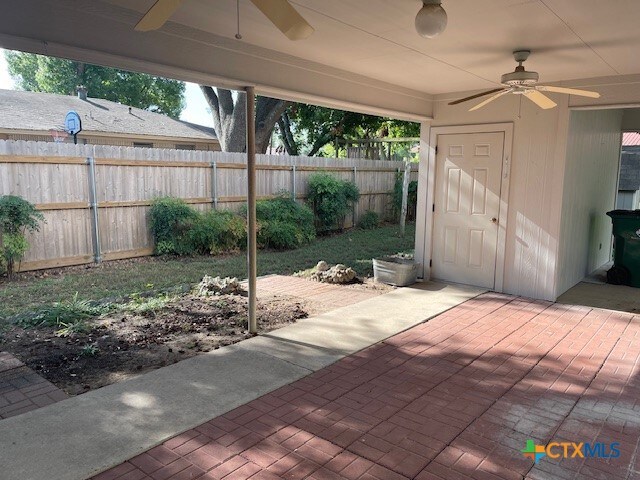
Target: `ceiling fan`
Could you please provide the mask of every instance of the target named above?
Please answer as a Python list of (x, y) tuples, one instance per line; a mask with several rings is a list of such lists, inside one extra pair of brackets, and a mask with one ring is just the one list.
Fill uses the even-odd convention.
[(563, 87), (547, 86), (537, 84), (539, 77), (537, 72), (526, 71), (523, 65), (531, 53), (529, 50), (518, 50), (513, 52), (514, 58), (518, 65), (513, 72), (502, 75), (501, 80), (502, 87), (490, 90), (448, 103), (451, 105), (456, 105), (471, 100), (492, 94), (492, 96), (471, 108), (469, 111), (474, 111), (481, 108), (506, 94), (518, 94), (524, 96), (543, 109), (549, 109), (558, 106), (555, 102), (541, 92), (550, 92), (574, 95), (595, 98), (599, 98), (600, 94), (596, 92)]
[[(313, 28), (298, 12), (287, 0), (250, 0), (281, 32), (291, 40), (299, 40), (307, 38), (314, 32)], [(157, 0), (135, 26), (135, 30), (144, 32), (149, 31), (156, 30), (162, 27), (182, 4), (186, 0)]]

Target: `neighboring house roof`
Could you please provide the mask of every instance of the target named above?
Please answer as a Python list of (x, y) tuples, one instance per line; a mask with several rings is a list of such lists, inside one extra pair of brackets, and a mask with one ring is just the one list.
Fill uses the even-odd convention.
[(67, 112), (74, 110), (81, 116), (83, 133), (105, 133), (119, 136), (138, 135), (153, 137), (169, 137), (213, 141), (217, 139), (213, 129), (173, 119), (164, 115), (102, 99), (89, 98), (83, 100), (75, 96), (23, 91), (6, 90), (0, 89), (0, 130), (21, 130), (48, 131), (52, 129), (61, 129)]
[(620, 179), (619, 184), (619, 190), (624, 190), (633, 191), (640, 190), (640, 154), (636, 153), (623, 153), (621, 157)]
[(640, 133), (636, 132), (625, 132), (623, 133), (622, 144), (624, 146), (633, 146), (640, 145)]

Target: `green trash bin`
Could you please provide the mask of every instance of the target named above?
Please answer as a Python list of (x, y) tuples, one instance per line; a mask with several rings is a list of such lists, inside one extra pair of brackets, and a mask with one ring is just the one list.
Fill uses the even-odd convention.
[(611, 217), (613, 224), (614, 246), (614, 265), (607, 273), (607, 279), (609, 283), (621, 285), (622, 284), (640, 288), (640, 210), (631, 211), (629, 210), (614, 210), (606, 214)]

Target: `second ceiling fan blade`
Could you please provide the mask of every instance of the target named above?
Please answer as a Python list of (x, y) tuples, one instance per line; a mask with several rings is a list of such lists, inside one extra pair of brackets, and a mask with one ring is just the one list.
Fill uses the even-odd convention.
[(251, 0), (254, 5), (286, 36), (291, 40), (300, 40), (308, 38), (314, 31), (313, 27), (309, 24), (287, 0)]
[(541, 91), (548, 91), (552, 92), (572, 95), (581, 96), (592, 98), (600, 98), (600, 94), (596, 92), (584, 90), (570, 88), (549, 86), (537, 86), (536, 88)]
[(500, 97), (504, 95), (512, 92), (512, 90), (510, 89), (505, 89), (496, 94), (480, 103), (469, 109), (469, 111), (474, 111), (479, 109), (492, 102)]
[(524, 94), (527, 98), (543, 109), (550, 109), (555, 107), (558, 105), (554, 101), (540, 92), (536, 90), (527, 90)]
[(144, 32), (149, 31), (156, 30), (162, 27), (179, 7), (180, 7), (184, 0), (157, 0), (151, 7), (138, 23), (135, 25), (135, 30)]
[(471, 100), (487, 95), (505, 90), (504, 88), (497, 88), (490, 90), (486, 91), (476, 94), (457, 100), (448, 103), (448, 105), (455, 105)]

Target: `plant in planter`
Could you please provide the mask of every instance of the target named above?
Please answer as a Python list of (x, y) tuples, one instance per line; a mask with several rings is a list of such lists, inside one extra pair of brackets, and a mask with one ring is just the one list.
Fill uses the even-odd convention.
[(36, 210), (35, 206), (19, 196), (7, 195), (0, 197), (0, 255), (2, 259), (9, 277), (13, 276), (15, 272), (16, 266), (23, 258), (29, 247), (26, 237), (26, 232), (38, 231), (41, 223), (44, 219), (42, 213)]

